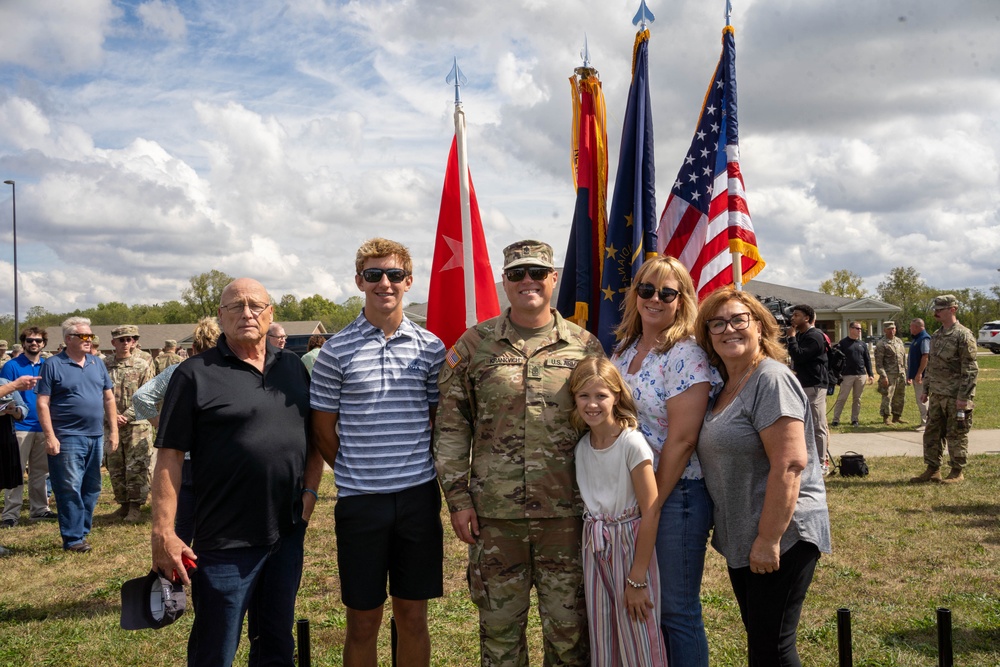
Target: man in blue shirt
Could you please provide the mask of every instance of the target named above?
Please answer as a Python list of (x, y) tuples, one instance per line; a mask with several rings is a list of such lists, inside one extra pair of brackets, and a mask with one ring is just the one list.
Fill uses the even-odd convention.
[(94, 510), (101, 491), (101, 469), (105, 416), (109, 425), (108, 438), (110, 451), (116, 451), (118, 444), (117, 415), (111, 379), (104, 364), (92, 354), (93, 335), (88, 318), (72, 317), (62, 323), (65, 350), (45, 361), (36, 389), (38, 418), (45, 437), (50, 476), (59, 509), (58, 519), (64, 550), (86, 554), (91, 548), (85, 537), (90, 533)]
[(342, 601), (347, 608), (347, 628), (344, 649), (344, 665), (375, 665), (378, 629), (382, 622), (387, 577), (399, 639), (399, 653), (412, 665), (429, 665), (428, 599), (443, 595), (443, 530), (440, 518), (441, 499), (431, 453), (431, 432), (439, 394), (437, 379), (446, 352), (440, 339), (403, 316), (403, 297), (412, 284), (412, 261), (407, 248), (393, 241), (377, 238), (365, 242), (356, 253), (356, 284), (365, 295), (365, 307), (357, 319), (324, 344), (313, 367), (311, 394), (313, 440), (333, 469), (338, 492), (335, 520)]
[[(49, 509), (46, 488), (48, 469), (45, 440), (37, 415), (35, 389), (28, 389), (21, 392), (21, 396), (28, 408), (27, 417), (15, 423), (21, 462), (28, 470), (29, 521), (56, 520), (56, 514)], [(48, 342), (45, 328), (29, 327), (21, 331), (20, 338), (23, 349), (21, 354), (5, 363), (0, 370), (0, 378), (11, 381), (23, 376), (39, 376), (45, 360), (40, 354)], [(24, 485), (5, 491), (5, 502), (2, 517), (2, 527), (12, 527), (17, 525), (21, 513)]]
[(916, 318), (910, 322), (911, 344), (909, 350), (906, 383), (913, 386), (921, 419), (919, 430), (923, 429), (926, 425), (927, 421), (928, 404), (920, 401), (923, 390), (923, 382), (924, 372), (928, 363), (930, 347), (930, 335), (926, 332), (924, 319)]

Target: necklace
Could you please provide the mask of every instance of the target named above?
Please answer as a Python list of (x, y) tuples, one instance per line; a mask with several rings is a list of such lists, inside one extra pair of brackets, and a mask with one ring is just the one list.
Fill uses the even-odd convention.
[(746, 371), (743, 375), (738, 382), (731, 387), (727, 386), (724, 393), (730, 394), (734, 394), (742, 385), (747, 378), (755, 369), (758, 364), (754, 360), (748, 367)]

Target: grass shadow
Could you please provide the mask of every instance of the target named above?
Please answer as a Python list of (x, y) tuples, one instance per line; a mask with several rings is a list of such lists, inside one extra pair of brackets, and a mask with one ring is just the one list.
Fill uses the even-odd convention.
[(19, 623), (65, 618), (79, 619), (101, 617), (109, 615), (119, 616), (121, 606), (119, 600), (103, 599), (89, 599), (85, 600), (66, 601), (48, 605), (37, 606), (29, 604), (24, 604), (11, 607), (0, 605), (0, 624)]
[(966, 505), (944, 505), (932, 507), (934, 511), (968, 518), (964, 525), (973, 528), (979, 528), (988, 531), (989, 537), (986, 541), (992, 544), (1000, 544), (1000, 505), (981, 503)]
[[(961, 657), (977, 653), (989, 655), (995, 654), (1000, 638), (1000, 628), (974, 629), (953, 628), (952, 635), (953, 654), (956, 659), (956, 664), (963, 664)], [(937, 634), (935, 629), (919, 628), (914, 628), (909, 630), (889, 632), (883, 636), (884, 643), (889, 646), (904, 646), (909, 650), (934, 659), (939, 655)]]

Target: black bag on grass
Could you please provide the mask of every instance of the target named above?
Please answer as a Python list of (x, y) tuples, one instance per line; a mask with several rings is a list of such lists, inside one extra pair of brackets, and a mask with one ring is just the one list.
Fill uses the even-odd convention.
[(870, 471), (863, 455), (850, 451), (843, 454), (840, 459), (839, 471), (841, 476), (846, 477), (867, 477)]

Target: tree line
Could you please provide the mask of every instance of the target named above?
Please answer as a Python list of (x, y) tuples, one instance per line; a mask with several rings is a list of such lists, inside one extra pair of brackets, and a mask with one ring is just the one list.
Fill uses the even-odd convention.
[[(78, 316), (89, 318), (93, 325), (142, 324), (178, 324), (193, 323), (205, 316), (216, 316), (222, 289), (235, 278), (223, 272), (214, 270), (190, 277), (188, 287), (181, 291), (180, 299), (156, 304), (128, 304), (121, 302), (100, 303), (95, 307), (63, 313), (51, 313), (41, 306), (32, 306), (21, 318), (20, 327), (35, 326), (43, 328), (60, 325), (67, 317)], [(360, 296), (353, 296), (338, 304), (318, 294), (300, 300), (293, 295), (287, 294), (274, 301), (274, 320), (278, 322), (319, 320), (329, 333), (339, 331), (356, 318), (364, 303)], [(0, 315), (0, 337), (12, 344), (17, 341), (12, 314)]]
[(1000, 319), (1000, 285), (994, 285), (989, 292), (975, 288), (944, 290), (927, 285), (914, 267), (895, 267), (877, 287), (874, 294), (869, 294), (865, 288), (862, 277), (846, 269), (834, 271), (832, 277), (820, 284), (819, 291), (831, 295), (859, 299), (870, 296), (886, 303), (898, 306), (902, 309), (897, 316), (898, 331), (905, 335), (908, 323), (916, 317), (926, 320), (928, 330), (933, 331), (938, 328), (932, 314), (928, 310), (928, 306), (933, 297), (946, 293), (954, 293), (960, 304), (957, 314), (959, 321), (975, 333), (986, 322)]

